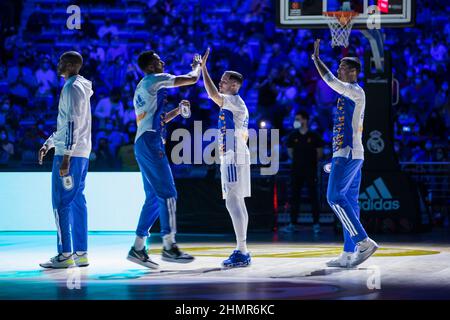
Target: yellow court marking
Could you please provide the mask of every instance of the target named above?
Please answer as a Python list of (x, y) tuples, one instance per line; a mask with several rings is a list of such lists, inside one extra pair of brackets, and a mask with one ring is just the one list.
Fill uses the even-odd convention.
[[(250, 250), (252, 254), (252, 257), (261, 258), (304, 258), (327, 257), (339, 255), (342, 251), (342, 247), (334, 246), (330, 246), (280, 245), (251, 245)], [(431, 255), (440, 253), (440, 251), (417, 249), (384, 247), (380, 249), (373, 255), (377, 257), (389, 257), (412, 256)], [(202, 246), (200, 247), (186, 247), (185, 250), (198, 256), (211, 257), (228, 257), (230, 253), (235, 247), (229, 246)], [(159, 254), (161, 250), (157, 249), (151, 249), (148, 254)]]

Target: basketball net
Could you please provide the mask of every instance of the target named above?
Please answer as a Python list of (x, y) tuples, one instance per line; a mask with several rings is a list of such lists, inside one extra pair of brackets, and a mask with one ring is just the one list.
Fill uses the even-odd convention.
[(331, 32), (332, 38), (332, 47), (339, 46), (348, 47), (349, 43), (349, 36), (351, 32), (354, 21), (353, 18), (359, 14), (353, 11), (334, 11), (332, 12), (324, 12), (323, 15), (327, 22)]

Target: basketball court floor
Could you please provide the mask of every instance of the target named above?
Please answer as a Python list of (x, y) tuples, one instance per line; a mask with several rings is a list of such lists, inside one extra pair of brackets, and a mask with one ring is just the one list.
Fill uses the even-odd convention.
[(355, 269), (326, 268), (325, 262), (340, 252), (340, 241), (331, 230), (326, 230), (318, 237), (314, 238), (311, 231), (306, 229), (294, 234), (253, 234), (249, 236), (253, 263), (249, 268), (221, 269), (220, 262), (232, 252), (232, 235), (211, 235), (201, 234), (179, 235), (178, 242), (183, 249), (197, 257), (191, 264), (177, 264), (160, 261), (160, 237), (152, 234), (151, 257), (160, 264), (161, 270), (149, 270), (129, 262), (125, 258), (133, 240), (133, 232), (118, 233), (94, 232), (90, 234), (89, 241), (90, 266), (86, 268), (73, 268), (66, 270), (43, 270), (38, 264), (48, 259), (55, 251), (55, 234), (51, 232), (0, 232), (0, 299), (63, 300), (67, 299), (88, 300), (165, 299), (190, 300), (331, 299), (450, 299), (450, 249), (448, 232), (428, 234), (395, 236), (374, 236), (381, 246), (376, 255)]

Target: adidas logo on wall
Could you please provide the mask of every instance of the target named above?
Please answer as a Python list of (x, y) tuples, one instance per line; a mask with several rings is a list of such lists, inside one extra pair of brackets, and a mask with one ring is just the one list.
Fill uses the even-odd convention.
[(386, 186), (382, 178), (381, 177), (374, 180), (373, 184), (367, 187), (365, 191), (360, 194), (359, 199), (359, 203), (361, 210), (368, 211), (385, 211), (398, 210), (400, 207), (400, 201), (393, 198), (390, 192)]

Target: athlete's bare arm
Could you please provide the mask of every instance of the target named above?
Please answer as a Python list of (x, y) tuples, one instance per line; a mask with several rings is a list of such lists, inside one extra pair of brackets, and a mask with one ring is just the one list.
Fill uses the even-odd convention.
[(335, 77), (333, 74), (321, 60), (319, 56), (320, 44), (320, 39), (316, 39), (314, 43), (314, 52), (312, 58), (319, 73), (322, 78), (327, 84), (333, 90), (340, 94), (344, 94), (348, 89), (350, 84), (342, 81)]
[(321, 60), (319, 55), (320, 53), (320, 39), (316, 39), (314, 43), (314, 52), (312, 58), (318, 71), (322, 78), (324, 78), (328, 73), (332, 73), (331, 72), (327, 67)]
[(200, 77), (201, 69), (202, 59), (200, 55), (196, 54), (193, 59), (193, 63), (191, 64), (192, 68), (192, 72), (189, 73), (185, 75), (176, 76), (175, 79), (174, 83), (174, 87), (178, 87), (190, 85), (197, 83)]
[(209, 47), (202, 59), (202, 69), (205, 88), (207, 92), (209, 97), (220, 107), (222, 107), (223, 103), (223, 98), (220, 94), (217, 88), (214, 84), (208, 72), (206, 64), (209, 55), (210, 49)]
[(180, 114), (180, 109), (181, 108), (177, 107), (172, 110), (168, 112), (161, 115), (161, 125), (165, 125), (166, 124), (172, 120), (177, 116)]
[(181, 114), (181, 106), (182, 104), (187, 105), (190, 109), (190, 102), (187, 100), (182, 100), (178, 106), (170, 111), (166, 113), (161, 115), (161, 124), (164, 125), (172, 120), (176, 117)]

